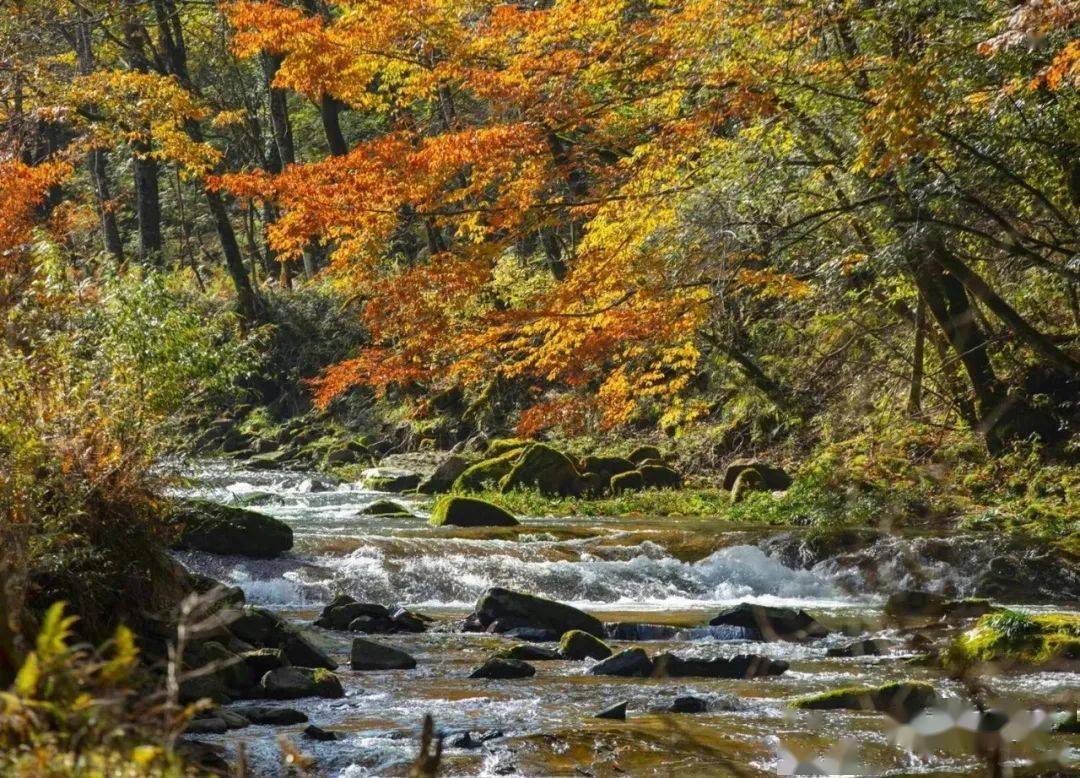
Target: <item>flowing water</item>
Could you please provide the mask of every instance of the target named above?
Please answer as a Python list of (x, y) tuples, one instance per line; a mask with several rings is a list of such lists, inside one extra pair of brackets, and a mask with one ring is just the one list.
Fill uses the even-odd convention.
[[(250, 727), (207, 739), (235, 749), (242, 743), (248, 760), (258, 771), (275, 775), (282, 760), (276, 736), (283, 732), (315, 759), (319, 776), (404, 775), (416, 753), (420, 721), (429, 712), (448, 741), (442, 764), (447, 775), (752, 775), (800, 772), (806, 774), (954, 774), (970, 772), (982, 763), (972, 754), (974, 737), (964, 723), (960, 688), (931, 669), (904, 662), (911, 655), (898, 648), (889, 656), (852, 659), (826, 658), (825, 649), (856, 636), (894, 637), (881, 616), (882, 599), (860, 576), (825, 565), (796, 571), (769, 557), (758, 546), (764, 531), (698, 519), (644, 518), (523, 518), (521, 528), (433, 529), (423, 520), (361, 516), (359, 510), (384, 495), (346, 484), (319, 491), (318, 476), (244, 471), (214, 462), (192, 468), (185, 494), (249, 506), (287, 521), (295, 530), (295, 550), (276, 560), (251, 560), (186, 552), (177, 555), (190, 568), (243, 589), (249, 602), (271, 608), (307, 627), (334, 594), (344, 592), (362, 601), (405, 606), (439, 620), (427, 634), (374, 637), (411, 653), (419, 664), (414, 671), (356, 673), (347, 668), (351, 634), (313, 629), (313, 636), (339, 661), (345, 699), (290, 701), (320, 726), (341, 733), (340, 741), (319, 743), (299, 738), (301, 728)], [(791, 670), (779, 677), (752, 680), (686, 679), (622, 679), (587, 675), (588, 662), (537, 661), (535, 678), (505, 681), (472, 680), (467, 677), (484, 659), (513, 642), (499, 636), (451, 631), (452, 620), (466, 616), (485, 589), (498, 585), (570, 603), (608, 621), (663, 623), (685, 627), (677, 639), (640, 643), (651, 653), (669, 650), (707, 657), (755, 652), (791, 662)], [(899, 745), (914, 734), (876, 713), (794, 712), (788, 703), (796, 696), (852, 685), (877, 684), (900, 679), (930, 680), (947, 697), (957, 698), (933, 742), (912, 751)], [(720, 607), (746, 601), (807, 608), (836, 633), (814, 644), (750, 643), (700, 628)], [(1033, 673), (990, 680), (991, 692), (1007, 707), (1075, 703), (1080, 697), (1080, 673)], [(1012, 757), (1057, 754), (1058, 762), (1080, 767), (1080, 740), (1026, 734), (1035, 724), (1018, 715)], [(695, 715), (666, 713), (675, 696), (706, 698), (709, 712)], [(874, 580), (899, 588), (910, 571), (884, 561)], [(592, 718), (596, 712), (625, 699), (629, 704), (626, 722)], [(458, 733), (502, 733), (477, 747), (454, 746)], [(423, 518), (425, 502), (394, 496)], [(963, 592), (964, 580), (949, 580), (948, 588)]]

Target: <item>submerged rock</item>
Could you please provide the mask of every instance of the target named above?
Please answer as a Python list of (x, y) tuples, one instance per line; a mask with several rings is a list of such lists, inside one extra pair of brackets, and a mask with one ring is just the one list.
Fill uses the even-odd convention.
[(337, 734), (333, 732), (325, 730), (315, 725), (310, 725), (303, 730), (303, 737), (307, 739), (325, 742), (334, 741), (339, 739)]
[(284, 726), (307, 722), (309, 718), (303, 712), (287, 707), (255, 706), (244, 706), (231, 709), (236, 713), (244, 717), (254, 725)]
[(750, 603), (741, 603), (725, 610), (709, 621), (710, 626), (728, 625), (742, 628), (748, 631), (754, 640), (774, 641), (778, 640), (791, 641), (803, 641), (823, 637), (828, 634), (828, 630), (803, 610), (758, 605)]
[(648, 677), (653, 671), (653, 662), (642, 648), (630, 648), (615, 654), (591, 667), (589, 673), (593, 675), (608, 675), (626, 677)]
[(602, 719), (625, 720), (627, 710), (628, 702), (623, 701), (601, 711), (594, 716), (594, 718)]
[(672, 713), (703, 713), (708, 711), (708, 704), (706, 700), (692, 696), (681, 696), (674, 699), (669, 709)]
[(498, 631), (505, 633), (520, 627), (548, 630), (557, 633), (556, 638), (568, 631), (578, 629), (597, 637), (604, 637), (603, 624), (597, 619), (569, 605), (499, 587), (493, 587), (485, 592), (478, 601), (474, 615), (478, 624), (485, 628), (498, 621)]
[(519, 660), (494, 657), (487, 660), (483, 665), (472, 672), (469, 677), (475, 679), (519, 679), (535, 675), (535, 668), (527, 663)]
[(540, 646), (523, 643), (516, 645), (497, 654), (497, 658), (510, 659), (522, 661), (545, 661), (560, 660), (564, 658), (558, 651)]
[(865, 639), (856, 641), (840, 646), (827, 649), (826, 653), (827, 657), (841, 657), (852, 658), (866, 656), (880, 656), (886, 653), (891, 645), (890, 641), (879, 639)]
[(708, 659), (690, 657), (685, 658), (669, 653), (663, 653), (654, 658), (652, 677), (699, 677), (741, 679), (780, 675), (787, 671), (790, 663), (758, 655), (741, 655)]
[(628, 622), (606, 624), (607, 636), (611, 640), (632, 641), (668, 640), (676, 637), (681, 630), (670, 625)]
[(452, 738), (448, 741), (449, 747), (453, 748), (474, 749), (482, 747), (486, 742), (503, 737), (504, 733), (500, 730), (488, 730), (482, 732), (474, 733), (467, 731)]
[(361, 671), (382, 670), (411, 669), (416, 668), (416, 661), (412, 656), (405, 652), (395, 648), (360, 638), (353, 639), (351, 654), (351, 666), (353, 670)]
[(442, 526), (447, 525), (463, 527), (504, 526), (516, 526), (520, 523), (507, 511), (485, 500), (454, 495), (441, 498), (434, 507), (429, 523), (434, 526)]
[(900, 619), (925, 618), (938, 618), (944, 616), (947, 610), (947, 599), (940, 595), (926, 591), (914, 590), (903, 590), (892, 594), (888, 597), (884, 609), (886, 615)]
[(339, 698), (344, 696), (344, 691), (338, 676), (328, 670), (320, 668), (286, 667), (267, 672), (259, 683), (269, 699), (296, 699), (306, 697)]
[(399, 518), (413, 518), (413, 514), (406, 508), (399, 503), (391, 500), (378, 500), (359, 510), (359, 515), (364, 516), (369, 516)]
[(180, 533), (175, 548), (191, 549), (217, 554), (246, 556), (253, 558), (273, 558), (293, 547), (293, 531), (287, 524), (275, 518), (242, 508), (224, 505), (204, 500), (185, 500), (178, 505), (173, 514), (174, 519), (180, 527)]
[(920, 682), (895, 682), (876, 687), (859, 688), (851, 687), (799, 698), (792, 703), (794, 707), (802, 709), (827, 710), (843, 709), (858, 710), (871, 710), (885, 713), (904, 724), (909, 721), (922, 711), (936, 703), (937, 697), (933, 687), (928, 684)]
[(560, 642), (559, 653), (568, 660), (582, 660), (587, 658), (598, 659), (605, 659), (611, 656), (613, 652), (609, 646), (598, 638), (586, 632), (579, 630), (570, 630), (563, 635)]

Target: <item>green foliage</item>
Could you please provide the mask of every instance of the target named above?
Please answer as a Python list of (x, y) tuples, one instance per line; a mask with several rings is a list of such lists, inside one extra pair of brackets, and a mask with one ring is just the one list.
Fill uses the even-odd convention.
[(134, 637), (128, 628), (118, 627), (113, 638), (96, 650), (72, 645), (74, 616), (65, 615), (65, 604), (57, 601), (46, 611), (32, 651), (26, 656), (10, 691), (0, 691), (0, 771), (5, 775), (33, 777), (42, 776), (178, 776), (188, 773), (167, 745), (196, 710), (170, 707), (162, 696), (142, 694)]

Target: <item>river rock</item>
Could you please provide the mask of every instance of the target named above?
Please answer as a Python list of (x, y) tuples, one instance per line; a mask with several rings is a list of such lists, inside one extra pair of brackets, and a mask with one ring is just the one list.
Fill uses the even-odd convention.
[(625, 720), (628, 702), (623, 701), (601, 711), (594, 716), (594, 718), (602, 719)]
[(507, 476), (522, 453), (523, 449), (519, 448), (507, 451), (499, 455), (491, 455), (487, 458), (470, 466), (455, 480), (452, 489), (456, 491), (480, 491), (486, 487), (496, 485)]
[(556, 630), (534, 627), (514, 627), (510, 629), (504, 629), (500, 623), (497, 621), (489, 625), (488, 632), (497, 634), (501, 634), (506, 637), (519, 639), (531, 642), (553, 642), (559, 640), (560, 634)]
[(630, 648), (617, 653), (610, 657), (597, 663), (590, 668), (589, 673), (593, 675), (606, 675), (626, 677), (647, 677), (652, 673), (653, 663), (644, 650), (640, 648)]
[(586, 456), (582, 461), (582, 471), (598, 473), (610, 479), (619, 474), (635, 470), (636, 466), (633, 462), (626, 458), (614, 456)]
[(377, 467), (364, 470), (361, 474), (361, 480), (365, 488), (377, 491), (400, 493), (415, 490), (420, 484), (421, 476), (414, 472), (406, 470), (386, 467)]
[(306, 714), (293, 708), (283, 707), (274, 707), (262, 705), (252, 705), (232, 708), (233, 712), (247, 719), (251, 724), (256, 725), (284, 726), (307, 722), (308, 718)]
[(413, 518), (413, 514), (406, 508), (399, 503), (391, 500), (378, 500), (359, 510), (358, 515), (364, 516), (388, 517), (393, 518)]
[(663, 460), (663, 454), (658, 447), (650, 445), (644, 445), (636, 447), (626, 458), (637, 466), (649, 460)]
[(484, 527), (489, 526), (518, 526), (519, 522), (507, 511), (485, 500), (454, 495), (441, 498), (434, 507), (429, 522), (432, 526)]
[(370, 617), (374, 619), (381, 619), (390, 622), (390, 613), (385, 606), (375, 603), (362, 603), (349, 598), (345, 601), (336, 598), (334, 602), (324, 608), (318, 619), (313, 623), (317, 626), (332, 629), (344, 630), (349, 628), (351, 622), (360, 617)]
[(781, 640), (798, 642), (823, 637), (828, 634), (828, 630), (803, 610), (758, 605), (750, 603), (741, 603), (725, 610), (709, 621), (710, 626), (726, 625), (744, 628), (755, 637), (751, 639), (770, 641)]
[(294, 632), (286, 637), (281, 646), (281, 650), (288, 661), (294, 665), (311, 668), (322, 668), (328, 670), (335, 670), (338, 664), (324, 651), (316, 646), (309, 640), (301, 634)]
[(335, 741), (339, 739), (337, 734), (333, 732), (325, 730), (313, 724), (306, 727), (303, 732), (303, 737), (306, 739), (325, 742)]
[(668, 640), (676, 637), (681, 630), (676, 627), (670, 625), (628, 622), (619, 622), (606, 624), (607, 637), (612, 640), (627, 641), (639, 641)]
[(690, 657), (685, 658), (669, 653), (663, 653), (654, 658), (652, 676), (657, 677), (699, 677), (741, 679), (780, 675), (787, 671), (789, 664), (785, 661), (775, 660), (759, 655), (741, 655), (708, 659)]
[(736, 504), (744, 500), (750, 493), (757, 492), (766, 492), (770, 491), (767, 486), (763, 477), (756, 468), (748, 468), (739, 473), (730, 492), (730, 500), (732, 504)]
[(432, 619), (408, 610), (404, 608), (398, 608), (391, 613), (390, 619), (396, 631), (416, 633), (421, 633), (426, 631), (429, 623), (431, 623)]
[(610, 488), (613, 494), (622, 494), (628, 492), (640, 491), (645, 486), (643, 474), (637, 469), (630, 471), (618, 474), (612, 477), (610, 481)]
[(826, 656), (852, 658), (866, 656), (880, 656), (886, 653), (891, 644), (889, 641), (880, 639), (865, 639), (856, 641), (840, 646), (827, 649)]
[(505, 736), (501, 730), (488, 730), (474, 734), (473, 732), (467, 731), (456, 736), (449, 740), (448, 744), (451, 748), (474, 749), (482, 747), (484, 743)]
[(498, 658), (518, 660), (519, 661), (545, 661), (560, 660), (564, 658), (558, 651), (544, 647), (522, 643), (500, 652), (496, 655)]
[(422, 494), (437, 494), (450, 491), (456, 479), (464, 473), (469, 466), (469, 460), (459, 454), (451, 454), (438, 465), (432, 474), (422, 481), (416, 490)]
[(518, 660), (494, 657), (487, 660), (483, 665), (472, 672), (469, 677), (475, 679), (516, 679), (535, 676), (535, 668), (528, 663)]
[(286, 523), (269, 516), (241, 508), (223, 505), (204, 500), (184, 500), (177, 507), (172, 516), (180, 527), (180, 534), (175, 546), (182, 549), (192, 549), (216, 554), (237, 555), (255, 558), (273, 558), (293, 547), (293, 531)]
[(501, 483), (502, 492), (509, 492), (518, 489), (535, 489), (544, 494), (566, 496), (579, 494), (581, 489), (580, 475), (574, 462), (568, 456), (547, 444), (537, 443), (527, 448)]
[(475, 614), (478, 623), (485, 628), (498, 620), (500, 633), (520, 627), (539, 628), (557, 633), (556, 639), (567, 631), (579, 629), (597, 637), (604, 637), (603, 624), (597, 619), (569, 605), (499, 587), (493, 587), (485, 592), (477, 603)]
[(217, 716), (191, 720), (184, 729), (184, 734), (193, 735), (220, 734), (224, 734), (229, 728), (225, 720)]
[(682, 482), (681, 476), (674, 468), (661, 464), (644, 464), (639, 467), (639, 471), (642, 475), (644, 487), (664, 489), (676, 489), (680, 487)]
[(798, 699), (792, 704), (797, 708), (819, 710), (849, 709), (854, 710), (870, 710), (882, 712), (903, 723), (910, 721), (917, 714), (936, 703), (937, 699), (934, 689), (929, 684), (918, 682), (896, 682), (877, 687), (861, 688), (846, 688)]
[(672, 713), (703, 713), (708, 711), (708, 704), (706, 700), (692, 696), (680, 696), (676, 697), (669, 709)]
[(598, 638), (586, 632), (579, 630), (570, 630), (563, 635), (560, 642), (559, 653), (568, 660), (583, 660), (587, 658), (598, 659), (605, 659), (613, 655), (610, 647)]
[(351, 666), (353, 670), (361, 671), (411, 669), (416, 668), (416, 660), (410, 655), (405, 652), (395, 648), (360, 638), (353, 639), (351, 654)]
[(229, 730), (247, 728), (253, 723), (245, 717), (235, 711), (227, 709), (218, 709), (215, 713), (216, 716), (224, 720)]
[(725, 490), (731, 491), (734, 487), (737, 478), (744, 470), (753, 469), (757, 471), (761, 477), (765, 488), (770, 491), (782, 491), (791, 487), (792, 477), (783, 469), (756, 459), (739, 459), (730, 463), (725, 470), (722, 485)]
[(328, 670), (320, 668), (286, 667), (267, 672), (263, 677), (260, 684), (267, 697), (271, 699), (295, 699), (307, 697), (340, 698), (344, 696), (344, 691), (338, 676)]

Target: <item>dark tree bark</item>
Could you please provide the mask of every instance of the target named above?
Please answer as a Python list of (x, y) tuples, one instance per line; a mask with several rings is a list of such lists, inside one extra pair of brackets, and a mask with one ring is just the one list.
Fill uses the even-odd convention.
[(342, 108), (342, 103), (329, 95), (324, 95), (319, 104), (321, 118), (328, 145), (329, 151), (332, 156), (343, 156), (349, 151), (340, 125), (340, 115)]
[(925, 311), (926, 307), (920, 294), (916, 307), (912, 367), (907, 410), (910, 415), (917, 416), (921, 414), (922, 393), (925, 357)]

